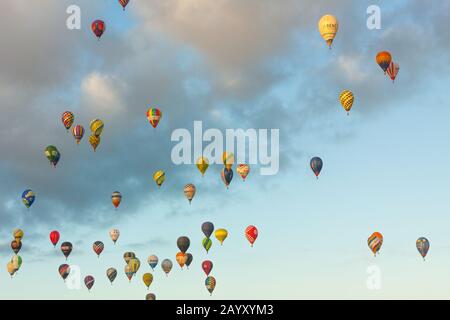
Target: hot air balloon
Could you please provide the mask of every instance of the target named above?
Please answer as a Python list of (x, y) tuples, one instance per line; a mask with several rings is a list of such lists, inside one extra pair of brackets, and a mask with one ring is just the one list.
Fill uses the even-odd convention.
[(143, 281), (146, 286), (148, 291), (149, 287), (151, 284), (153, 280), (153, 275), (150, 273), (147, 273), (143, 274)]
[(100, 136), (90, 135), (89, 138), (89, 142), (92, 147), (95, 153), (96, 149), (100, 143), (101, 139), (100, 141)]
[(63, 254), (66, 258), (66, 261), (73, 248), (72, 244), (69, 242), (63, 242), (61, 245), (61, 250)]
[(202, 268), (206, 275), (209, 276), (209, 275), (213, 268), (213, 264), (210, 260), (206, 260), (202, 262)]
[(22, 229), (14, 229), (13, 232), (13, 238), (17, 241), (21, 241), (24, 235), (24, 233)]
[(64, 282), (70, 273), (70, 266), (67, 264), (64, 264), (60, 265), (58, 270), (60, 275), (63, 278)]
[(100, 40), (100, 38), (104, 32), (106, 28), (105, 23), (101, 20), (96, 20), (92, 23), (91, 28), (96, 37)]
[(158, 171), (156, 171), (153, 175), (153, 179), (159, 187), (162, 185), (165, 180), (165, 175), (164, 171), (160, 170)]
[(152, 269), (153, 271), (156, 266), (157, 266), (158, 262), (158, 257), (155, 255), (150, 255), (148, 258), (147, 263), (148, 261), (148, 263)]
[(22, 259), (19, 255), (15, 255), (11, 258), (11, 262), (13, 265), (15, 272), (17, 272), (20, 268), (22, 264)]
[(330, 49), (333, 41), (338, 31), (339, 26), (338, 21), (336, 17), (332, 15), (326, 15), (322, 16), (318, 23), (318, 28), (320, 33), (322, 37), (326, 42)]
[(11, 279), (16, 271), (12, 262), (11, 261), (7, 263), (7, 270), (11, 277)]
[(339, 97), (340, 102), (343, 107), (346, 112), (347, 110), (347, 115), (349, 115), (349, 113), (352, 107), (354, 100), (354, 96), (352, 92), (348, 90), (343, 90), (345, 91), (342, 91)]
[(97, 118), (95, 119), (93, 119), (90, 123), (90, 129), (93, 135), (99, 137), (102, 133), (104, 128), (104, 124), (103, 121)]
[(147, 112), (147, 118), (149, 122), (153, 127), (154, 128), (156, 128), (162, 116), (162, 114), (160, 110), (156, 108), (149, 108)]
[(62, 114), (61, 119), (66, 130), (69, 130), (72, 125), (74, 121), (74, 115), (73, 113), (69, 111), (66, 111)]
[(399, 64), (395, 63), (392, 60), (389, 65), (389, 66), (386, 71), (387, 75), (391, 78), (392, 82), (394, 83), (396, 77), (400, 69)]
[(20, 250), (22, 246), (22, 242), (21, 241), (13, 240), (11, 243), (11, 247), (14, 253), (17, 254)]
[(245, 230), (245, 235), (247, 239), (250, 243), (253, 248), (253, 243), (254, 243), (258, 236), (258, 231), (256, 227), (252, 225), (249, 225)]
[(206, 251), (208, 254), (208, 252), (212, 245), (212, 240), (210, 238), (206, 237), (202, 240), (202, 244)]
[(90, 290), (93, 286), (95, 282), (95, 280), (93, 276), (89, 275), (84, 278), (85, 287), (86, 286), (89, 292)]
[(116, 244), (116, 242), (118, 239), (120, 235), (120, 231), (117, 229), (111, 229), (109, 232), (110, 237), (114, 244)]
[(29, 209), (34, 202), (35, 200), (35, 195), (33, 191), (29, 189), (26, 189), (22, 194), (22, 201), (27, 208)]
[(177, 245), (180, 251), (184, 253), (187, 251), (190, 245), (190, 240), (189, 238), (185, 236), (182, 236), (177, 239)]
[(124, 256), (125, 263), (127, 263), (128, 264), (131, 259), (135, 258), (135, 254), (132, 252), (125, 252), (123, 258)]
[(208, 276), (205, 281), (205, 285), (211, 296), (216, 286), (216, 281), (214, 277), (212, 276)]
[(227, 188), (228, 190), (229, 185), (231, 182), (233, 177), (233, 173), (232, 169), (223, 168), (221, 171), (221, 176), (222, 180)]
[(47, 158), (50, 162), (52, 164), (56, 167), (57, 164), (60, 158), (60, 154), (56, 147), (51, 145), (49, 146), (47, 146), (44, 153)]
[(310, 166), (312, 170), (318, 179), (318, 177), (321, 171), (323, 166), (323, 162), (321, 158), (317, 157), (313, 157), (310, 161)]
[(179, 251), (176, 255), (176, 260), (182, 269), (184, 265), (185, 265), (187, 261), (187, 257), (186, 253), (180, 252)]
[(207, 238), (209, 238), (214, 230), (214, 226), (212, 222), (204, 222), (201, 227), (202, 231)]
[(156, 298), (155, 294), (151, 293), (150, 293), (146, 295), (146, 300), (156, 300)]
[(381, 67), (385, 74), (392, 60), (392, 57), (390, 53), (386, 51), (381, 51), (383, 52), (379, 52), (376, 56), (376, 60), (377, 64)]
[(124, 12), (125, 10), (125, 9), (129, 2), (129, 0), (119, 0), (119, 2), (123, 8)]
[(184, 193), (186, 197), (189, 201), (190, 204), (196, 192), (196, 187), (192, 184), (187, 184), (184, 188)]
[(125, 267), (125, 273), (127, 277), (129, 280), (130, 283), (132, 278), (134, 274), (134, 273), (129, 265), (127, 264)]
[(104, 245), (103, 242), (99, 241), (95, 241), (97, 242), (94, 242), (93, 247), (94, 252), (97, 254), (98, 258), (99, 258), (100, 255), (104, 249)]
[(136, 274), (140, 267), (140, 260), (137, 258), (132, 258), (128, 263), (129, 267), (130, 265), (131, 271), (135, 274)]
[(77, 144), (79, 144), (79, 143), (83, 137), (85, 132), (84, 127), (80, 125), (76, 125), (72, 130), (72, 132)]
[(377, 253), (378, 253), (382, 245), (383, 241), (383, 236), (378, 232), (374, 232), (368, 239), (368, 245), (371, 251), (372, 251), (375, 257)]
[(51, 231), (49, 237), (51, 242), (54, 246), (55, 248), (60, 238), (60, 235), (58, 231), (54, 230), (55, 231)]
[(173, 264), (171, 260), (169, 259), (164, 259), (161, 264), (162, 269), (166, 274), (167, 277), (170, 272), (173, 266)]
[(107, 269), (106, 274), (108, 278), (111, 283), (111, 286), (112, 284), (115, 279), (117, 275), (117, 270), (114, 268), (112, 267)]
[(224, 240), (227, 238), (228, 234), (227, 230), (223, 229), (217, 229), (215, 232), (215, 236), (216, 238), (220, 243), (222, 245)]
[(239, 164), (236, 169), (237, 173), (240, 175), (243, 180), (244, 182), (246, 178), (250, 171), (250, 166), (246, 164)]
[(120, 192), (116, 191), (112, 193), (111, 199), (114, 206), (116, 210), (117, 210), (117, 209), (121, 202), (122, 196)]
[(203, 177), (205, 173), (209, 166), (209, 161), (206, 157), (202, 156), (198, 158), (196, 162), (196, 165), (198, 169), (202, 175)]
[(417, 239), (416, 243), (416, 247), (419, 252), (425, 261), (426, 254), (427, 255), (430, 245), (429, 241), (424, 237), (421, 237)]
[(231, 170), (232, 167), (234, 163), (234, 154), (232, 153), (224, 152), (223, 155), (223, 163), (226, 169)]
[(189, 267), (191, 264), (193, 260), (193, 255), (190, 253), (185, 254), (187, 255), (187, 258), (186, 265), (189, 270)]

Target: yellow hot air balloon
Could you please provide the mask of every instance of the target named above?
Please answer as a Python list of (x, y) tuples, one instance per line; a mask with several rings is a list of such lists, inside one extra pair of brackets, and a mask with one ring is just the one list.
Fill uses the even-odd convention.
[(140, 263), (139, 259), (135, 258), (133, 258), (128, 262), (128, 266), (130, 267), (131, 272), (135, 273), (139, 270), (140, 264)]
[(11, 261), (7, 263), (7, 270), (11, 277), (13, 276), (16, 271), (15, 267), (13, 263), (13, 261), (12, 263)]
[(160, 187), (165, 180), (165, 175), (164, 171), (160, 170), (158, 171), (156, 171), (153, 175), (153, 179), (159, 187)]
[(234, 163), (234, 154), (232, 153), (224, 152), (223, 155), (223, 163), (226, 169), (227, 168), (229, 170), (231, 169)]
[(182, 269), (186, 263), (188, 259), (188, 258), (187, 254), (182, 252), (178, 252), (176, 255), (176, 260), (180, 266)]
[(96, 149), (100, 143), (100, 136), (97, 136), (93, 134), (89, 136), (89, 142), (92, 147), (95, 153)]
[(93, 135), (98, 136), (100, 136), (102, 133), (104, 127), (104, 123), (99, 119), (95, 119), (91, 121), (90, 126), (91, 131)]
[(345, 91), (342, 91), (339, 97), (340, 102), (343, 107), (347, 113), (348, 116), (350, 110), (351, 110), (354, 100), (354, 96), (352, 92), (348, 90), (343, 90)]
[(198, 158), (196, 162), (196, 166), (201, 173), (203, 177), (205, 173), (209, 166), (209, 161), (206, 157), (202, 156)]
[(13, 232), (13, 236), (16, 241), (21, 241), (24, 235), (24, 234), (23, 230), (19, 229), (15, 229)]
[(216, 238), (220, 243), (222, 245), (224, 240), (227, 238), (228, 234), (227, 230), (223, 229), (217, 229), (215, 232), (215, 236)]
[(149, 289), (149, 287), (151, 284), (153, 280), (153, 275), (150, 273), (147, 273), (143, 274), (143, 280), (144, 284), (148, 287), (146, 288)]
[(332, 15), (325, 15), (323, 16), (322, 16), (318, 23), (318, 28), (320, 33), (322, 37), (326, 42), (328, 45), (330, 49), (332, 44), (332, 43), (338, 31), (338, 22), (336, 17)]

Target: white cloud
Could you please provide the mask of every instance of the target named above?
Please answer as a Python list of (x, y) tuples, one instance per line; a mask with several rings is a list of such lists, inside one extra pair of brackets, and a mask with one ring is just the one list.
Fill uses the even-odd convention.
[(90, 109), (96, 109), (101, 111), (116, 112), (123, 109), (123, 105), (121, 97), (118, 92), (125, 86), (119, 79), (106, 75), (94, 72), (84, 78), (81, 86), (83, 99), (87, 101), (89, 105), (87, 107)]

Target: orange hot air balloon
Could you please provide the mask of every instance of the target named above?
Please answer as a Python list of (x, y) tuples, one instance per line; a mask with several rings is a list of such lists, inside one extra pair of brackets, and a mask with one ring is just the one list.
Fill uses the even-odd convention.
[(178, 252), (176, 255), (176, 260), (180, 266), (182, 269), (186, 263), (188, 258), (187, 254), (182, 252)]
[(380, 51), (376, 56), (376, 60), (377, 64), (381, 67), (384, 72), (385, 74), (392, 60), (392, 58), (391, 54), (387, 51)]
[(121, 193), (117, 191), (116, 191), (114, 192), (113, 192), (111, 197), (112, 201), (113, 204), (116, 209), (117, 209), (120, 204), (122, 197)]
[(382, 234), (378, 232), (374, 232), (368, 239), (367, 241), (370, 249), (373, 253), (375, 257), (377, 253), (378, 253), (381, 247), (383, 242), (383, 238)]

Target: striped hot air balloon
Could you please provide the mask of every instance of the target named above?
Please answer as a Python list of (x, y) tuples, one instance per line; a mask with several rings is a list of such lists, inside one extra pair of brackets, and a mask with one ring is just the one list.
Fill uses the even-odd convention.
[(76, 125), (72, 130), (72, 132), (77, 144), (80, 142), (84, 135), (85, 130), (83, 126), (81, 125)]
[(129, 2), (129, 0), (119, 0), (120, 5), (122, 6), (124, 11), (125, 11), (125, 9)]
[(378, 232), (374, 232), (368, 239), (368, 245), (371, 251), (372, 251), (375, 257), (377, 253), (378, 253), (382, 245), (383, 241), (383, 236)]
[(159, 187), (162, 185), (165, 180), (165, 172), (161, 170), (157, 171), (153, 174), (153, 179)]
[(104, 245), (103, 242), (99, 241), (95, 241), (97, 242), (94, 242), (93, 247), (94, 252), (97, 254), (98, 258), (99, 258), (100, 255), (104, 249)]
[(348, 90), (343, 90), (340, 95), (339, 98), (341, 104), (345, 111), (347, 111), (347, 115), (349, 115), (349, 113), (352, 107), (354, 100), (354, 96), (352, 92)]
[(108, 268), (106, 272), (107, 277), (111, 283), (111, 286), (112, 284), (115, 279), (117, 275), (117, 270), (115, 268), (111, 267), (112, 268)]
[(117, 209), (121, 202), (122, 196), (120, 192), (116, 191), (114, 193), (113, 191), (111, 198), (113, 206), (114, 204), (115, 209)]
[(330, 49), (333, 41), (338, 31), (339, 27), (338, 21), (336, 17), (332, 15), (326, 15), (322, 16), (318, 23), (318, 28), (320, 33), (322, 37), (326, 42)]
[(149, 108), (147, 112), (147, 118), (149, 122), (153, 127), (154, 128), (156, 128), (162, 116), (162, 114), (160, 110), (156, 108)]
[(391, 79), (394, 84), (395, 80), (400, 68), (399, 65), (400, 64), (394, 63), (392, 60), (386, 72), (387, 74)]
[(74, 115), (73, 113), (69, 111), (66, 111), (62, 114), (61, 119), (66, 130), (69, 130), (72, 125), (74, 121)]
[(240, 175), (244, 182), (250, 171), (250, 166), (246, 164), (239, 164), (236, 169), (236, 172)]
[(93, 276), (89, 275), (84, 278), (85, 287), (86, 286), (88, 290), (89, 292), (93, 286), (95, 282), (95, 280)]
[(211, 296), (216, 286), (216, 279), (212, 276), (208, 276), (205, 281), (205, 285), (207, 290), (208, 290), (210, 294)]

